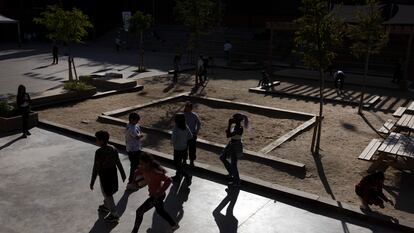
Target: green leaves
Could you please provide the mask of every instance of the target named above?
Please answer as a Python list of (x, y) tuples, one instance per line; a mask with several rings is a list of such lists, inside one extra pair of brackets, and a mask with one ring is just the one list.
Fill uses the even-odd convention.
[(221, 6), (217, 0), (176, 0), (176, 5), (174, 9), (175, 13), (179, 19), (185, 26), (189, 28), (190, 32), (189, 47), (191, 49), (197, 46), (197, 41), (200, 35), (204, 34), (208, 34), (212, 29), (220, 23), (223, 14), (223, 10)]
[(388, 32), (382, 24), (384, 20), (381, 15), (380, 4), (375, 0), (364, 0), (365, 5), (361, 7), (357, 14), (358, 24), (349, 25), (347, 31), (348, 36), (352, 42), (351, 49), (352, 54), (357, 58), (365, 57), (369, 54), (378, 54), (383, 47), (385, 47), (388, 42), (389, 34)]
[(83, 14), (83, 12), (76, 8), (74, 8), (71, 10), (65, 10), (56, 5), (52, 5), (47, 7), (45, 11), (41, 13), (41, 16), (34, 19), (35, 23), (45, 26), (50, 33), (46, 35), (50, 40), (66, 43), (80, 43), (84, 37), (88, 35), (87, 29), (94, 27), (90, 22), (87, 15)]
[(343, 23), (332, 14), (329, 10), (327, 2), (323, 0), (303, 0), (301, 10), (303, 12), (303, 16), (296, 20), (296, 23), (299, 28), (295, 35), (295, 43), (297, 47), (303, 51), (304, 61), (306, 65), (312, 68), (320, 70), (325, 70), (332, 64), (333, 60), (336, 56), (335, 49), (342, 44), (343, 30)]
[(130, 19), (130, 30), (133, 32), (140, 32), (146, 30), (151, 27), (152, 21), (152, 16), (149, 14), (144, 14), (144, 13), (140, 11), (136, 11)]

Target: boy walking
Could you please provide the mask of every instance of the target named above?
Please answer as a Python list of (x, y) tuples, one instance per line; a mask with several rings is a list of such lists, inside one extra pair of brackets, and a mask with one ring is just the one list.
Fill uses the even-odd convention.
[(117, 168), (121, 175), (123, 181), (125, 182), (126, 176), (119, 158), (117, 150), (113, 146), (108, 145), (109, 137), (109, 133), (105, 131), (99, 131), (95, 133), (97, 146), (101, 147), (96, 151), (94, 161), (92, 176), (90, 185), (90, 189), (93, 190), (95, 181), (98, 175), (100, 182), (101, 189), (104, 199), (104, 204), (99, 206), (98, 211), (108, 213), (104, 218), (105, 221), (110, 222), (116, 222), (119, 220), (119, 216), (117, 212), (113, 196), (118, 190), (118, 181)]
[(141, 139), (143, 136), (141, 132), (140, 128), (138, 124), (140, 117), (137, 113), (131, 113), (129, 116), (129, 122), (126, 127), (125, 134), (126, 148), (130, 162), (130, 170), (127, 188), (129, 190), (134, 189), (133, 180), (134, 182), (134, 173), (135, 171), (138, 167), (139, 163), (139, 159), (141, 152), (142, 147), (141, 143)]

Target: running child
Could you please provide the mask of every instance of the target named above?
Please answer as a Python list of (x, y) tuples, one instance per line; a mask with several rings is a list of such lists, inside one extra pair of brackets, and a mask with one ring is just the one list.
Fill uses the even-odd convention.
[(171, 184), (172, 183), (172, 179), (166, 175), (166, 170), (157, 163), (150, 155), (143, 153), (140, 158), (139, 168), (136, 172), (136, 176), (142, 176), (147, 184), (148, 185), (149, 197), (136, 211), (136, 216), (135, 223), (133, 228), (132, 233), (137, 233), (142, 222), (144, 214), (151, 209), (155, 207), (157, 213), (169, 223), (173, 231), (177, 230), (180, 227), (166, 211), (164, 207), (164, 200), (166, 196), (166, 191)]

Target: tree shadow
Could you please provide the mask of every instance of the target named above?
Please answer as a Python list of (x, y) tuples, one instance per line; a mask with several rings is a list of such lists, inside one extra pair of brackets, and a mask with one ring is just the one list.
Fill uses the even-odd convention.
[(380, 134), (377, 130), (369, 121), (365, 116), (364, 113), (360, 113), (362, 114), (359, 114), (366, 124), (378, 135), (382, 138), (386, 138), (384, 136)]
[[(184, 215), (184, 210), (183, 205), (188, 199), (191, 190), (190, 189), (186, 182), (181, 183), (183, 184), (178, 183), (174, 183), (169, 192), (164, 204), (167, 211), (176, 222), (178, 223), (183, 219)], [(164, 232), (170, 228), (167, 222), (160, 217), (155, 211), (153, 217), (152, 226), (147, 229), (147, 233), (153, 233)]]
[(19, 136), (19, 137), (12, 140), (8, 142), (1, 146), (0, 145), (0, 150), (2, 150), (10, 146), (16, 142), (24, 138), (24, 136), (23, 135)]
[[(326, 192), (330, 195), (333, 200), (336, 200), (336, 198), (330, 186), (325, 173), (321, 158), (321, 156), (317, 155), (313, 155), (313, 159), (314, 159), (318, 174), (319, 177), (323, 185)], [(343, 230), (344, 233), (348, 233), (350, 232), (347, 225), (346, 226), (346, 222), (340, 219)], [(339, 204), (340, 206), (340, 202), (336, 202)]]
[[(89, 232), (90, 233), (108, 233), (112, 231), (118, 224), (117, 222), (113, 223), (109, 223), (104, 221), (105, 214), (100, 212), (99, 211), (98, 218), (93, 226)], [(128, 201), (129, 195), (132, 193), (128, 191), (125, 191), (123, 195), (119, 201), (116, 207), (119, 216), (122, 216), (126, 209), (126, 208)]]
[(32, 69), (33, 70), (43, 69), (49, 67), (49, 66), (53, 66), (55, 64), (47, 64), (49, 65), (45, 65), (37, 67)]
[[(240, 192), (240, 188), (232, 187), (230, 187), (226, 189), (227, 195), (219, 204), (213, 212), (213, 215), (217, 225), (220, 233), (237, 233), (238, 225), (238, 221), (236, 217), (235, 217), (233, 213), (234, 209), (236, 203)], [(225, 215), (220, 212), (228, 203), (228, 205)]]

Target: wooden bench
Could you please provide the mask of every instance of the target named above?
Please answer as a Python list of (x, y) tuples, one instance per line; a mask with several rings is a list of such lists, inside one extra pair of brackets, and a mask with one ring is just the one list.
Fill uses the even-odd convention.
[(411, 103), (407, 108), (407, 111), (412, 112), (414, 112), (414, 101), (412, 102)]
[(394, 126), (396, 123), (397, 122), (391, 119), (388, 119), (378, 131), (379, 132), (385, 134), (389, 134), (391, 130)]
[(376, 95), (374, 96), (373, 96), (369, 99), (367, 103), (364, 104), (364, 107), (367, 108), (371, 107), (373, 105), (380, 100), (381, 100), (381, 97)]
[(280, 81), (276, 81), (269, 83), (266, 85), (264, 85), (259, 88), (264, 89), (265, 89), (276, 86), (280, 85)]
[(371, 160), (373, 156), (376, 152), (377, 150), (380, 146), (382, 142), (382, 140), (378, 139), (372, 139), (371, 141), (361, 154), (359, 155), (358, 159), (370, 161), (368, 160)]
[(403, 115), (407, 108), (405, 107), (399, 107), (393, 114), (394, 117), (401, 117)]

